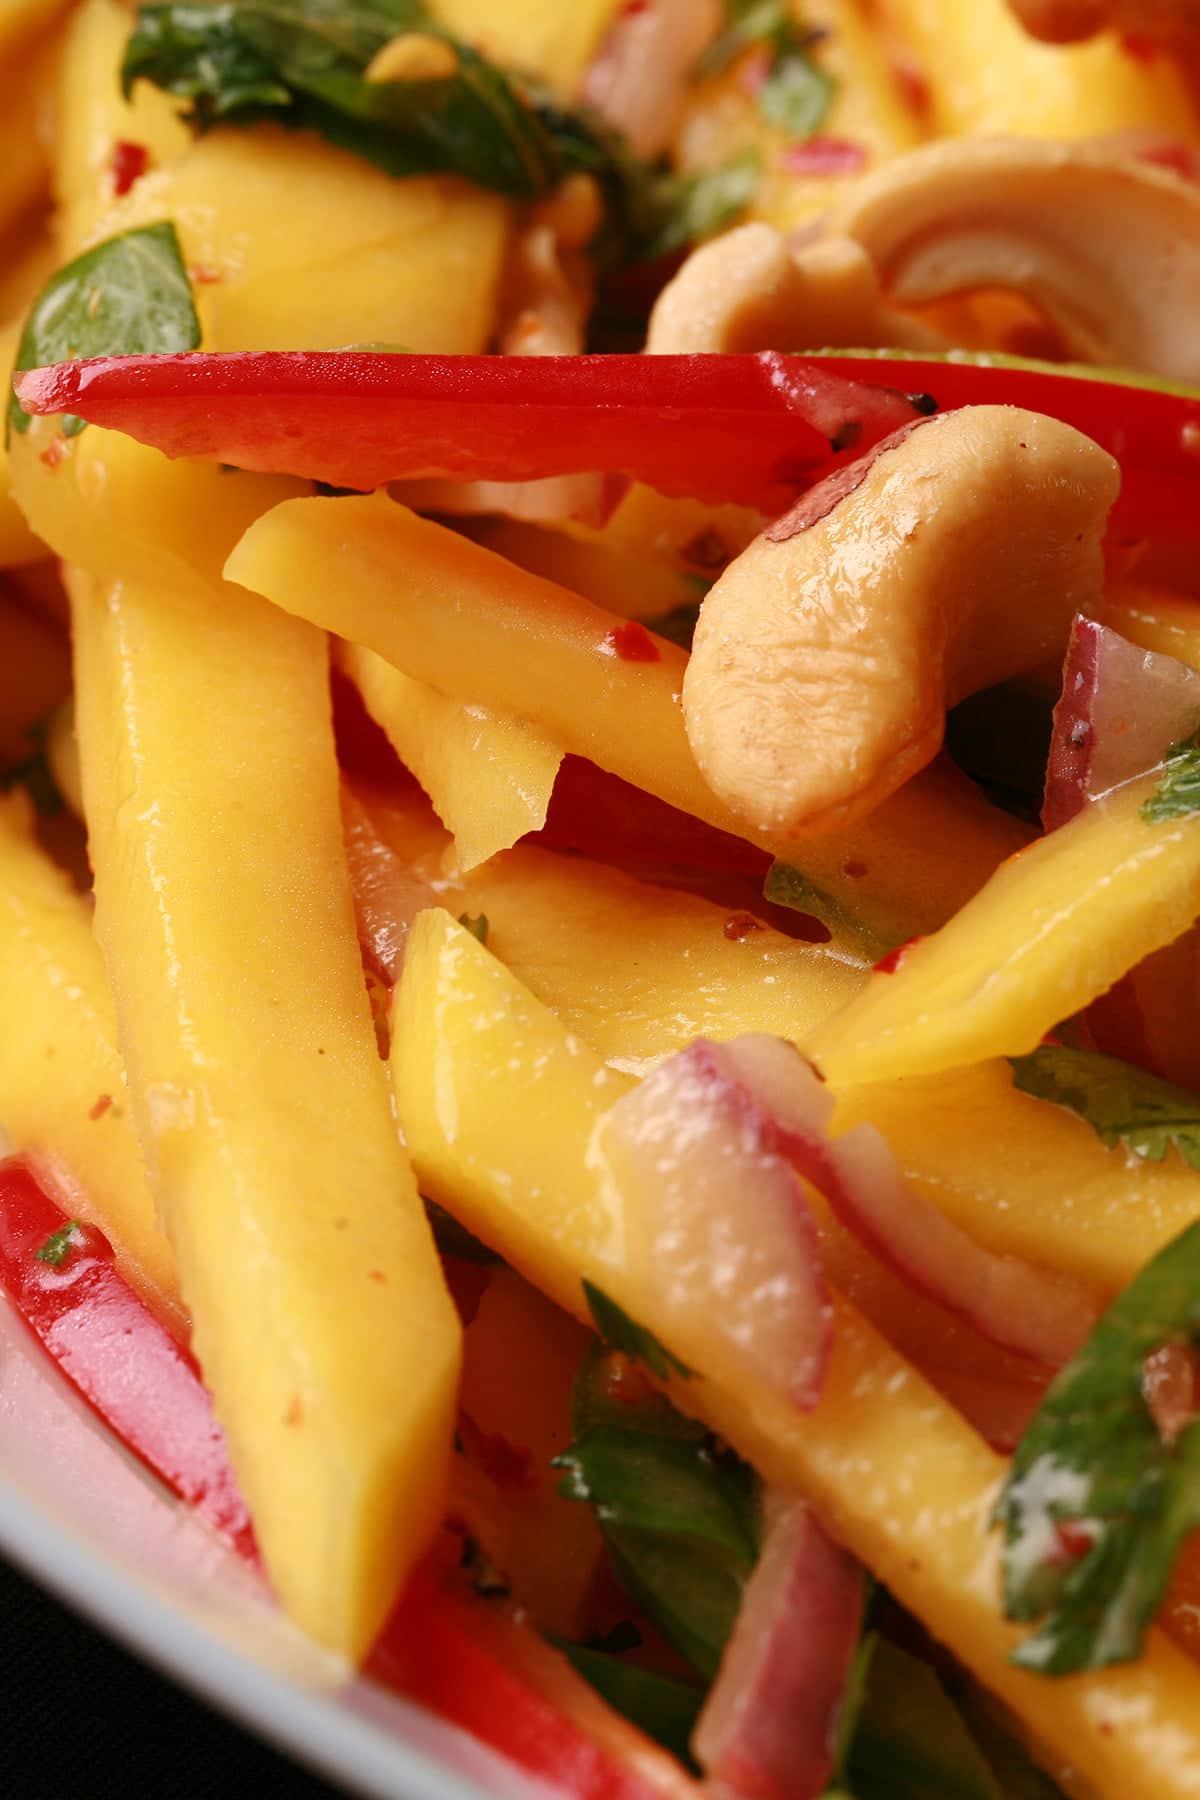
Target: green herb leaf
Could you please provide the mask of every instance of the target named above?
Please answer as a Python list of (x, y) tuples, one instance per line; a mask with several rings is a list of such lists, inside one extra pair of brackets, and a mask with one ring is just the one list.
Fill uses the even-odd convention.
[(1155, 1257), (1099, 1321), (1084, 1347), (1057, 1377), (1019, 1446), (995, 1513), (1005, 1532), (1004, 1591), (1008, 1617), (1042, 1623), (1013, 1654), (1018, 1665), (1047, 1674), (1062, 1675), (1135, 1658), (1164, 1594), (1179, 1548), (1200, 1519), (1200, 1420), (1188, 1425), (1171, 1444), (1162, 1439), (1143, 1395), (1145, 1357), (1168, 1342), (1200, 1346), (1200, 1224), (1194, 1224)]
[[(699, 614), (699, 600), (691, 603), (684, 603), (668, 612), (639, 621), (655, 634), (690, 651)], [(690, 581), (700, 581), (704, 578), (686, 577)], [(706, 589), (712, 583), (705, 582)]]
[(36, 1260), (55, 1268), (60, 1268), (67, 1260), (72, 1250), (75, 1234), (81, 1222), (76, 1219), (70, 1219), (49, 1236), (35, 1252)]
[(818, 920), (838, 937), (854, 940), (861, 953), (871, 961), (877, 961), (901, 940), (886, 938), (867, 926), (837, 899), (816, 885), (799, 869), (778, 859), (769, 868), (764, 882), (763, 895), (767, 901), (805, 914)]
[(786, 131), (793, 137), (807, 137), (816, 132), (827, 116), (834, 92), (834, 84), (828, 75), (813, 61), (802, 43), (794, 43), (778, 54), (771, 71), (759, 94), (759, 109), (768, 122)]
[(1188, 816), (1200, 810), (1200, 729), (1192, 737), (1172, 747), (1165, 761), (1161, 783), (1156, 791), (1141, 807), (1141, 817), (1149, 824), (1162, 823)]
[(772, 43), (792, 28), (789, 0), (724, 0), (725, 23), (720, 33), (700, 58), (696, 66), (696, 73), (704, 78), (724, 72), (737, 57), (756, 44)]
[(473, 936), (477, 939), (480, 944), (486, 947), (489, 933), (489, 921), (486, 913), (474, 917), (465, 912), (458, 916), (458, 923)]
[(694, 1372), (664, 1347), (654, 1335), (635, 1321), (616, 1303), (586, 1279), (582, 1285), (596, 1331), (608, 1345), (645, 1364), (658, 1379), (667, 1380), (672, 1373), (687, 1378)]
[(573, 1667), (620, 1713), (694, 1770), (689, 1741), (705, 1697), (703, 1690), (627, 1662), (618, 1657), (593, 1648), (558, 1643)]
[(796, 23), (788, 0), (726, 0), (726, 21), (724, 29), (698, 62), (697, 73), (703, 76), (719, 74), (747, 50), (759, 44), (770, 51), (770, 66), (758, 96), (759, 109), (765, 120), (794, 137), (806, 137), (817, 131), (827, 116), (835, 91), (835, 83), (813, 60), (809, 51), (824, 35), (818, 31), (806, 31)]
[(860, 1708), (842, 1774), (857, 1800), (1003, 1800), (1002, 1792), (989, 1765), (940, 1680), (929, 1665), (883, 1637), (873, 1640)]
[[(18, 348), (15, 369), (19, 371), (73, 359), (104, 355), (182, 352), (199, 346), (201, 333), (174, 225), (165, 222), (132, 230), (95, 246), (52, 276), (31, 308)], [(25, 432), (31, 419), (13, 395), (7, 412), (10, 429)], [(83, 421), (67, 417), (62, 428), (70, 435), (83, 429)]]
[(1026, 1093), (1070, 1109), (1091, 1124), (1106, 1145), (1124, 1144), (1133, 1153), (1149, 1161), (1162, 1161), (1172, 1144), (1191, 1167), (1200, 1171), (1200, 1097), (1102, 1053), (1045, 1044), (1027, 1056), (1011, 1058), (1016, 1088)]
[(652, 216), (638, 242), (638, 260), (651, 261), (674, 253), (688, 245), (715, 236), (732, 224), (751, 202), (762, 176), (762, 157), (756, 149), (747, 149), (720, 166), (688, 175), (666, 173), (655, 178), (645, 210)]
[(593, 1504), (608, 1546), (614, 1571), (625, 1588), (702, 1677), (713, 1677), (740, 1605), (743, 1586), (757, 1558), (761, 1531), (757, 1481), (749, 1467), (719, 1448), (704, 1428), (680, 1414), (663, 1395), (649, 1387), (629, 1393), (628, 1384), (615, 1382), (611, 1356), (596, 1345), (585, 1358), (576, 1385), (573, 1406), (574, 1443), (555, 1463), (566, 1471), (563, 1494)]

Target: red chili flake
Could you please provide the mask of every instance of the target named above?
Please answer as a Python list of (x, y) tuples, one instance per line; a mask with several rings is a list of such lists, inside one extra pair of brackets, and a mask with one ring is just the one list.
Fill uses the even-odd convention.
[(223, 279), (222, 272), (207, 265), (190, 265), (187, 271), (188, 277), (193, 284), (200, 285), (210, 285), (220, 283)]
[(645, 1373), (632, 1359), (622, 1352), (611, 1352), (607, 1358), (605, 1391), (608, 1398), (621, 1404), (638, 1405), (655, 1392), (653, 1385)]
[(514, 1444), (500, 1434), (483, 1432), (465, 1411), (459, 1415), (458, 1434), (467, 1457), (500, 1488), (530, 1489), (537, 1486), (533, 1455), (528, 1449)]
[(640, 663), (654, 663), (661, 660), (661, 652), (645, 626), (634, 620), (629, 620), (609, 631), (603, 641), (603, 648), (621, 660)]
[(874, 965), (874, 972), (888, 974), (898, 972), (909, 951), (922, 941), (920, 937), (915, 937), (899, 945), (889, 952)]
[(145, 173), (149, 163), (149, 152), (146, 146), (129, 140), (117, 140), (113, 146), (110, 161), (114, 192), (118, 198), (127, 194), (137, 180)]
[(89, 1111), (88, 1116), (90, 1120), (95, 1121), (99, 1119), (112, 1108), (113, 1104), (112, 1096), (106, 1093), (100, 1095)]
[(1136, 153), (1136, 160), (1174, 172), (1190, 182), (1200, 181), (1200, 156), (1193, 146), (1181, 140), (1170, 140), (1156, 144)]
[(1143, 63), (1153, 61), (1159, 53), (1160, 47), (1154, 39), (1133, 33), (1128, 33), (1120, 35), (1120, 43), (1123, 50), (1132, 58)]
[(1089, 1553), (1095, 1542), (1095, 1532), (1087, 1522), (1066, 1520), (1055, 1524), (1056, 1548), (1063, 1561), (1076, 1562)]
[(932, 112), (932, 88), (928, 77), (921, 63), (910, 52), (897, 50), (891, 58), (893, 75), (905, 101), (922, 120), (929, 118)]
[(621, 16), (626, 17), (637, 16), (650, 9), (651, 0), (626, 0), (621, 10)]
[(869, 159), (866, 146), (854, 141), (827, 136), (818, 135), (789, 145), (784, 150), (782, 160), (785, 169), (789, 174), (809, 176), (830, 176), (854, 174), (863, 169)]
[(845, 860), (842, 866), (842, 873), (849, 879), (862, 879), (868, 874), (868, 866), (859, 859), (850, 858)]
[(67, 440), (61, 433), (55, 437), (47, 448), (40, 453), (39, 460), (51, 470), (56, 469), (67, 454)]
[(747, 912), (741, 911), (731, 915), (724, 921), (723, 934), (726, 939), (732, 941), (741, 941), (751, 934), (765, 929), (764, 923)]

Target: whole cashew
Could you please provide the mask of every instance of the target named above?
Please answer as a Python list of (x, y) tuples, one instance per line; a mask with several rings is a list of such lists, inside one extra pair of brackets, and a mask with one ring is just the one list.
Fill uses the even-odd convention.
[(921, 147), (860, 180), (829, 213), (828, 231), (857, 241), (869, 254), (892, 304), (918, 305), (962, 293), (999, 288), (1014, 290), (1040, 305), (1075, 357), (1089, 362), (1125, 364), (1186, 382), (1200, 379), (1200, 186), (1100, 145), (1002, 138), (936, 142)]
[(780, 231), (764, 223), (748, 223), (696, 248), (660, 295), (651, 314), (646, 350), (657, 354), (811, 349), (830, 346), (940, 348), (944, 340), (886, 306), (875, 264), (861, 245), (839, 237), (794, 250)]
[(713, 791), (758, 830), (795, 838), (841, 828), (869, 811), (933, 758), (942, 743), (946, 706), (1060, 652), (1074, 611), (1094, 608), (1102, 592), (1101, 536), (1120, 483), (1117, 464), (1091, 440), (1061, 423), (1013, 407), (972, 407), (908, 426), (855, 464), (839, 470), (757, 538), (725, 571), (704, 602), (682, 694), (686, 728), (699, 765)]

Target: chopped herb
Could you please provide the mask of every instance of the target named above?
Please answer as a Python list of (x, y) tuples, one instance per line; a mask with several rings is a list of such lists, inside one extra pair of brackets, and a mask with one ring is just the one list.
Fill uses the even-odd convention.
[(583, 1289), (596, 1331), (608, 1345), (645, 1364), (658, 1379), (667, 1380), (672, 1373), (687, 1378), (694, 1372), (664, 1347), (654, 1335), (635, 1321), (616, 1303), (590, 1282), (584, 1280)]
[(873, 963), (897, 945), (897, 941), (882, 936), (870, 929), (835, 898), (811, 882), (803, 872), (792, 865), (776, 859), (769, 869), (764, 882), (763, 897), (769, 902), (806, 915), (822, 924), (831, 937), (835, 934), (844, 939), (853, 939), (864, 957)]
[(761, 1528), (757, 1480), (749, 1468), (719, 1446), (704, 1427), (688, 1419), (648, 1384), (640, 1390), (617, 1381), (618, 1361), (597, 1344), (585, 1357), (576, 1385), (573, 1407), (574, 1442), (554, 1463), (566, 1472), (561, 1492), (594, 1506), (618, 1580), (698, 1673), (711, 1680), (740, 1606), (743, 1586), (757, 1558)]
[(883, 1637), (868, 1636), (859, 1655), (867, 1657), (857, 1715), (839, 1774), (857, 1800), (1004, 1800), (994, 1773), (947, 1691), (929, 1664)]
[(424, 1203), (436, 1246), (440, 1253), (483, 1266), (493, 1266), (503, 1259), (473, 1235), (455, 1217), (434, 1201), (425, 1198)]
[(557, 1644), (574, 1667), (612, 1707), (695, 1771), (690, 1751), (690, 1739), (704, 1699), (703, 1689), (621, 1660), (618, 1656), (590, 1648), (561, 1643)]
[(1141, 816), (1146, 823), (1157, 824), (1185, 817), (1200, 810), (1200, 729), (1190, 738), (1171, 747), (1165, 762), (1161, 782), (1156, 792), (1142, 805)]
[(458, 923), (473, 936), (477, 939), (480, 944), (486, 947), (489, 933), (489, 921), (486, 913), (474, 917), (465, 912), (458, 916)]
[(1172, 1144), (1191, 1168), (1200, 1170), (1200, 1097), (1151, 1075), (1116, 1058), (1096, 1052), (1046, 1044), (1028, 1055), (1011, 1058), (1016, 1088), (1035, 1097), (1066, 1107), (1089, 1123), (1109, 1148), (1119, 1143), (1146, 1161), (1162, 1161)]
[[(642, 261), (722, 228), (753, 190), (742, 165), (683, 180), (643, 162), (597, 114), (559, 106), (529, 78), (504, 71), (474, 48), (450, 36), (417, 0), (229, 0), (224, 4), (154, 4), (140, 7), (121, 71), (125, 93), (141, 78), (188, 102), (187, 118), (198, 132), (218, 123), (247, 126), (270, 120), (292, 129), (309, 129), (396, 177), (442, 171), (523, 200), (544, 196), (571, 172), (594, 175), (605, 195), (605, 223), (593, 249), (606, 262)], [(442, 40), (454, 50), (453, 72), (426, 78), (369, 81), (365, 73), (376, 54), (397, 35), (413, 31)]]
[[(658, 636), (690, 650), (699, 612), (699, 601), (692, 603), (685, 603), (664, 614), (640, 621), (644, 626)], [(704, 578), (686, 577), (690, 581), (699, 581)], [(712, 585), (706, 582), (705, 587)]]
[(1063, 1675), (1136, 1658), (1164, 1595), (1177, 1554), (1189, 1533), (1200, 1524), (1200, 1419), (1189, 1424), (1170, 1443), (1160, 1434), (1143, 1391), (1145, 1358), (1166, 1344), (1200, 1345), (1200, 1222), (1189, 1227), (1150, 1262), (1098, 1322), (1084, 1347), (1057, 1377), (1020, 1443), (997, 1507), (996, 1520), (1004, 1528), (1004, 1598), (1009, 1618), (1042, 1623), (1018, 1645), (1013, 1661), (1046, 1675)]
[(725, 27), (700, 60), (697, 72), (705, 77), (721, 73), (750, 48), (763, 47), (769, 53), (769, 65), (758, 93), (759, 110), (767, 121), (797, 138), (811, 135), (825, 122), (836, 88), (830, 77), (813, 61), (810, 52), (826, 35), (820, 30), (805, 30), (796, 23), (789, 0), (725, 0)]
[(35, 1252), (36, 1260), (55, 1268), (59, 1268), (67, 1261), (72, 1249), (76, 1232), (81, 1222), (76, 1219), (70, 1219), (49, 1236)]
[(747, 149), (721, 165), (691, 174), (659, 173), (651, 184), (651, 199), (648, 210), (655, 222), (638, 243), (638, 260), (652, 261), (719, 234), (736, 220), (753, 199), (762, 175), (762, 157), (756, 149)]
[[(199, 346), (201, 333), (174, 225), (164, 222), (132, 230), (98, 244), (52, 276), (31, 308), (18, 347), (15, 369), (19, 371), (73, 359), (104, 355), (182, 352)], [(31, 419), (13, 395), (7, 417), (10, 430), (27, 431)], [(84, 421), (68, 416), (62, 425), (70, 436), (83, 429)]]

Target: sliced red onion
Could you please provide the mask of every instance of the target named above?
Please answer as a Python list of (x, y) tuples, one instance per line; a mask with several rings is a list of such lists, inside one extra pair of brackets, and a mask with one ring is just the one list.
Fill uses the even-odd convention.
[(1138, 648), (1109, 627), (1076, 615), (1065, 656), (1062, 697), (1056, 707), (1043, 806), (1044, 830), (1055, 830), (1093, 800), (1160, 765), (1171, 745), (1190, 735), (1200, 722), (1200, 674), (1171, 656)]
[(781, 1505), (770, 1522), (761, 1556), (746, 1586), (740, 1610), (716, 1678), (695, 1728), (691, 1746), (714, 1792), (744, 1800), (814, 1800), (825, 1791), (834, 1768), (840, 1712), (861, 1629), (866, 1583), (861, 1565), (827, 1536), (804, 1503), (789, 1501)]
[(818, 1400), (831, 1343), (832, 1311), (821, 1270), (815, 1223), (804, 1193), (778, 1142), (778, 1133), (724, 1048), (700, 1039), (662, 1064), (609, 1113), (600, 1147), (624, 1203), (627, 1254), (631, 1271), (648, 1296), (645, 1321), (683, 1362), (710, 1368), (718, 1345), (755, 1384), (777, 1390), (796, 1408), (811, 1408)]
[(585, 77), (580, 95), (625, 135), (635, 153), (651, 159), (665, 150), (670, 142), (696, 61), (721, 29), (723, 11), (717, 0), (634, 0), (620, 9)]
[(352, 887), (360, 942), (368, 964), (383, 981), (394, 986), (400, 974), (409, 927), (419, 912), (441, 903), (431, 887), (412, 874), (378, 830), (368, 805), (345, 779), (341, 787), (343, 838)]
[(1053, 1369), (1065, 1362), (1084, 1343), (1098, 1313), (1087, 1292), (1070, 1279), (988, 1251), (908, 1185), (886, 1141), (872, 1125), (861, 1124), (833, 1140), (829, 1134), (835, 1100), (808, 1062), (785, 1039), (751, 1033), (720, 1049), (727, 1078), (742, 1083), (748, 1100), (768, 1122), (761, 1139), (789, 1159), (799, 1174), (821, 1193), (840, 1222), (880, 1261), (992, 1342)]

